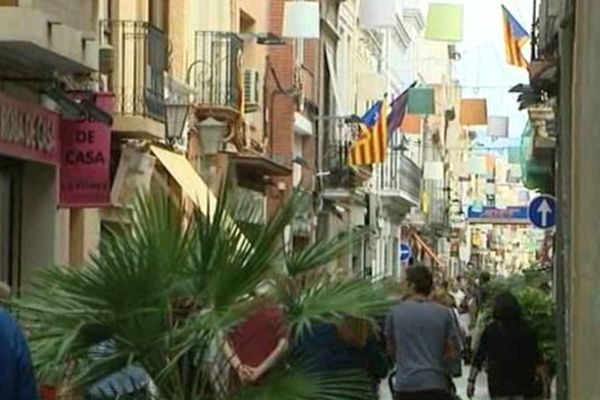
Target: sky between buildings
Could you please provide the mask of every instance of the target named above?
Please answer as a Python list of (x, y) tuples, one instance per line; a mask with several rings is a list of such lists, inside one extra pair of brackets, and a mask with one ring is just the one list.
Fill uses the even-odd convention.
[[(509, 116), (510, 120), (510, 136), (514, 141), (521, 136), (527, 120), (526, 112), (519, 112), (515, 96), (507, 93), (508, 89), (518, 83), (528, 83), (528, 74), (525, 69), (509, 66), (505, 60), (501, 6), (505, 5), (526, 29), (530, 31), (533, 11), (533, 0), (431, 0), (430, 3), (439, 2), (462, 3), (464, 7), (464, 40), (457, 47), (462, 57), (456, 68), (455, 73), (463, 88), (463, 97), (485, 97), (488, 101), (488, 115)], [(529, 59), (529, 46), (524, 51), (526, 58)]]

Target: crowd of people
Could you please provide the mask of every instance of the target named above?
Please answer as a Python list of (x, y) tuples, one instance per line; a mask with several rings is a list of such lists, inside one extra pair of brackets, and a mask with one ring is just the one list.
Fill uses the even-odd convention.
[[(491, 299), (488, 288), (490, 276), (483, 272), (476, 280), (459, 277), (450, 282), (442, 280), (435, 282), (431, 269), (423, 266), (411, 266), (406, 271), (407, 290), (378, 325), (362, 319), (348, 317), (337, 323), (318, 323), (293, 339), (283, 321), (282, 310), (276, 306), (266, 305), (233, 330), (230, 335), (215, 343), (212, 362), (220, 367), (213, 372), (227, 385), (254, 384), (270, 373), (284, 354), (310, 355), (311, 368), (322, 371), (352, 370), (362, 372), (368, 383), (365, 392), (365, 400), (378, 400), (380, 382), (388, 376), (395, 400), (453, 400), (465, 395), (471, 399), (475, 393), (477, 375), (484, 369), (487, 373), (489, 394), (493, 400), (517, 400), (536, 399), (544, 395), (542, 360), (534, 334), (524, 321), (521, 306), (513, 295), (504, 292)], [(0, 308), (0, 398), (4, 400), (38, 400), (36, 382), (25, 337), (15, 320), (5, 311)], [(463, 365), (470, 365), (467, 393), (457, 393), (453, 380), (463, 375)], [(492, 318), (485, 319), (481, 311), (486, 304), (491, 304)]]

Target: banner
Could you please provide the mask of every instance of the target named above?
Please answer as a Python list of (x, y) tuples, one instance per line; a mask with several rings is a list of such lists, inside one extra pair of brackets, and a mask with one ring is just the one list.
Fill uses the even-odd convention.
[(460, 121), (461, 125), (468, 126), (472, 126), (487, 125), (488, 121), (487, 112), (487, 99), (462, 99), (460, 109)]
[(395, 26), (396, 22), (397, 13), (395, 0), (361, 0), (359, 12), (359, 27), (365, 29), (371, 29), (392, 28)]
[(286, 1), (284, 7), (284, 18), (282, 30), (282, 35), (284, 38), (307, 39), (318, 39), (320, 36), (320, 11), (319, 2), (309, 1)]
[(501, 209), (494, 207), (484, 207), (481, 209), (477, 209), (471, 205), (468, 210), (467, 216), (470, 223), (497, 224), (529, 224), (528, 206), (512, 206), (505, 209)]
[(459, 4), (430, 4), (426, 23), (425, 38), (428, 40), (450, 42), (461, 42), (463, 39), (463, 6)]
[(493, 137), (500, 138), (500, 137), (504, 138), (509, 136), (509, 118), (500, 116), (489, 116), (488, 121), (488, 128), (487, 132), (488, 136)]
[[(110, 171), (111, 127), (101, 122), (89, 118), (82, 120), (62, 120), (61, 125), (61, 134), (60, 193), (59, 198), (60, 206), (72, 208), (91, 207), (103, 207), (110, 204)], [(96, 106), (108, 112), (112, 112), (113, 95), (108, 93), (95, 93), (94, 97)], [(89, 95), (81, 92), (75, 92), (70, 95), (75, 98), (82, 98)]]

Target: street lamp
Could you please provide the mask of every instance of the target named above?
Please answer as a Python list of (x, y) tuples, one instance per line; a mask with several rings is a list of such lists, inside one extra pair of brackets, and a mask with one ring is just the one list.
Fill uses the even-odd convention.
[(223, 138), (225, 138), (227, 133), (227, 125), (224, 123), (213, 118), (208, 118), (197, 124), (199, 132), (198, 136), (200, 144), (200, 150), (202, 155), (205, 156), (213, 155), (219, 152), (222, 148)]
[(167, 143), (172, 146), (181, 141), (188, 115), (189, 111), (189, 104), (185, 103), (166, 102), (164, 106), (165, 108), (165, 114), (166, 120), (165, 126), (166, 130), (165, 135)]

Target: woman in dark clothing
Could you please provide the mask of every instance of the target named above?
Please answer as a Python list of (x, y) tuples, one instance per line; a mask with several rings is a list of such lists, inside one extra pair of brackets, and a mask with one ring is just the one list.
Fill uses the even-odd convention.
[(472, 398), (474, 394), (476, 376), (485, 363), (487, 365), (488, 383), (489, 393), (492, 399), (521, 400), (535, 395), (536, 371), (541, 359), (536, 338), (533, 332), (523, 320), (521, 307), (515, 297), (509, 293), (502, 293), (496, 297), (493, 310), (493, 320), (485, 329), (473, 360), (467, 391), (468, 398)]

